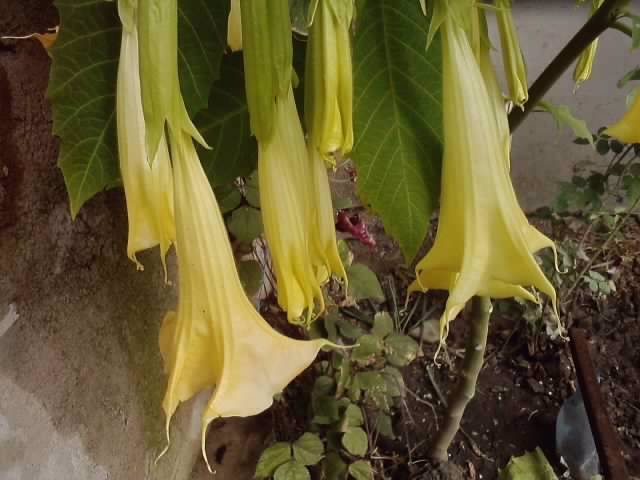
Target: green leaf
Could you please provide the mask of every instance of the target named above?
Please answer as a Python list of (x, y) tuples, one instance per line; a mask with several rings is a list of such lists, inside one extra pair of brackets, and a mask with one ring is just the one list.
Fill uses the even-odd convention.
[(336, 321), (342, 336), (348, 339), (357, 339), (361, 337), (364, 333), (363, 329), (354, 324), (353, 322), (347, 319), (342, 317), (338, 317)]
[(255, 138), (251, 136), (244, 84), (242, 56), (239, 52), (224, 56), (220, 69), (220, 78), (213, 85), (207, 109), (201, 111), (195, 118), (195, 124), (207, 142), (212, 148), (207, 150), (198, 144), (197, 148), (202, 164), (212, 185), (218, 185), (232, 182), (236, 177), (248, 175), (255, 170), (257, 162), (257, 145)]
[(397, 367), (402, 367), (407, 365), (416, 358), (418, 349), (418, 344), (409, 336), (397, 334), (393, 334), (386, 338), (385, 343), (387, 360), (393, 365)]
[(353, 463), (349, 466), (349, 474), (356, 480), (373, 480), (373, 470), (369, 462), (362, 460), (360, 460)]
[(242, 196), (234, 184), (226, 184), (215, 188), (214, 192), (222, 213), (225, 214), (237, 208), (241, 204)]
[(345, 268), (349, 280), (348, 290), (348, 295), (357, 301), (369, 298), (381, 302), (385, 300), (384, 294), (375, 273), (371, 271), (368, 267), (363, 264), (357, 263)]
[(345, 240), (341, 239), (337, 243), (338, 252), (343, 265), (347, 268), (352, 264), (353, 260), (353, 254), (350, 250)]
[(552, 115), (559, 129), (563, 125), (572, 129), (576, 137), (583, 139), (593, 145), (593, 136), (585, 121), (575, 118), (569, 109), (566, 105), (556, 105), (544, 100), (539, 100), (538, 106)]
[(321, 425), (328, 425), (340, 419), (339, 412), (339, 408), (336, 398), (329, 396), (323, 396), (317, 398), (314, 403), (314, 416), (311, 422)]
[(293, 454), (295, 459), (303, 465), (315, 465), (322, 459), (324, 452), (324, 445), (318, 435), (312, 433), (306, 432), (293, 443)]
[(376, 371), (364, 371), (356, 374), (356, 377), (359, 387), (368, 392), (375, 391), (386, 391), (386, 383), (384, 378), (380, 372)]
[(353, 50), (354, 90), (354, 134), (356, 141), (352, 156), (358, 169), (358, 193), (381, 217), (387, 232), (397, 240), (406, 258), (411, 259), (415, 256), (427, 233), (431, 213), (439, 195), (442, 130), (442, 76), (440, 39), (439, 34), (426, 52), (425, 47), (428, 25), (417, 0), (368, 0), (359, 11)]
[(259, 262), (252, 260), (238, 261), (238, 273), (242, 284), (247, 295), (251, 296), (255, 295), (263, 284), (263, 272)]
[(401, 373), (397, 368), (390, 366), (385, 366), (382, 372), (382, 375), (386, 383), (386, 390), (390, 395), (395, 397), (404, 395), (404, 391), (405, 387), (404, 380)]
[(618, 88), (622, 88), (623, 87), (630, 81), (640, 80), (640, 66), (638, 66), (633, 69), (625, 74), (618, 82), (617, 84)]
[(291, 445), (287, 442), (277, 442), (263, 451), (258, 461), (256, 468), (255, 477), (261, 479), (271, 477), (276, 469), (290, 460), (292, 455), (291, 450)]
[(263, 230), (262, 217), (259, 211), (254, 208), (245, 206), (234, 210), (228, 225), (229, 232), (238, 240), (245, 243), (250, 243), (256, 238), (261, 235)]
[(342, 438), (342, 443), (344, 447), (350, 454), (358, 456), (363, 456), (366, 454), (368, 447), (368, 437), (365, 431), (361, 428), (355, 427), (345, 433)]
[(292, 460), (278, 467), (274, 475), (274, 480), (310, 480), (310, 475), (308, 469), (304, 465), (299, 462), (295, 460)]
[(312, 399), (315, 397), (325, 396), (333, 394), (335, 386), (335, 382), (333, 378), (325, 375), (318, 377), (315, 381), (312, 392)]
[(632, 40), (632, 49), (636, 49), (636, 48), (640, 47), (640, 16), (636, 15), (628, 15), (631, 20)]
[(372, 333), (382, 339), (392, 332), (394, 327), (394, 323), (392, 318), (388, 312), (377, 312), (374, 318), (374, 325), (372, 329)]
[(376, 417), (374, 428), (382, 435), (388, 438), (393, 439), (395, 438), (392, 425), (392, 421), (391, 417), (387, 414), (382, 412), (379, 412)]
[(519, 457), (512, 457), (506, 467), (499, 472), (499, 480), (557, 480), (557, 477), (541, 449), (539, 447), (534, 451)]
[(257, 173), (253, 173), (253, 174), (246, 178), (244, 187), (245, 189), (245, 197), (248, 203), (256, 208), (260, 208), (260, 200), (258, 182), (258, 177)]
[(352, 356), (353, 360), (363, 360), (367, 359), (371, 356), (381, 351), (382, 347), (381, 343), (378, 337), (368, 334), (360, 337), (358, 341), (359, 345), (354, 349)]
[(358, 427), (362, 425), (364, 421), (363, 414), (361, 408), (354, 404), (350, 403), (345, 410), (344, 417), (346, 421), (346, 425), (349, 427)]
[[(62, 138), (58, 164), (62, 171), (69, 196), (72, 216), (76, 216), (82, 205), (96, 193), (119, 184), (115, 114), (116, 79), (121, 30), (116, 2), (77, 2), (69, 0), (58, 0), (56, 4), (62, 25), (58, 38), (50, 52), (53, 59), (48, 91), (53, 111), (53, 133)], [(218, 72), (219, 64), (226, 41), (226, 24), (230, 2), (204, 2), (193, 0), (182, 0), (179, 6), (179, 72), (186, 105), (191, 115), (205, 106), (210, 86)]]
[(323, 472), (325, 480), (342, 480), (346, 478), (347, 466), (340, 456), (337, 452), (329, 452), (326, 457), (322, 463)]

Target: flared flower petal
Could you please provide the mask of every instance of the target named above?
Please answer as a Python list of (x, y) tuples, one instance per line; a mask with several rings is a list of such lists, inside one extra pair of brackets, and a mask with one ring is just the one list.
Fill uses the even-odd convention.
[(637, 93), (630, 108), (620, 120), (606, 129), (605, 133), (626, 144), (640, 143), (640, 93)]
[(353, 17), (353, 0), (319, 0), (310, 26), (306, 60), (305, 85), (305, 121), (310, 141), (327, 160), (332, 160), (331, 153), (338, 151), (343, 155), (349, 154), (353, 146), (353, 136), (352, 113), (353, 91), (351, 47), (349, 31)]
[(334, 212), (332, 204), (331, 194), (325, 162), (315, 147), (309, 143), (308, 148), (308, 154), (312, 172), (313, 187), (309, 189), (312, 194), (311, 205), (311, 230), (310, 235), (313, 258), (316, 263), (317, 277), (321, 282), (326, 281), (332, 273), (344, 281), (346, 287), (347, 276), (337, 248)]
[(137, 27), (131, 17), (136, 13), (122, 2), (120, 10), (123, 24), (121, 47), (117, 78), (117, 128), (120, 169), (126, 198), (129, 226), (127, 250), (129, 258), (136, 262), (139, 269), (143, 268), (136, 258), (136, 252), (159, 245), (163, 266), (167, 252), (175, 237), (175, 230), (173, 210), (173, 184), (170, 160), (165, 138), (161, 137), (160, 144), (153, 164), (149, 164), (145, 141), (145, 124), (143, 114), (139, 72)]
[(241, 17), (240, 0), (230, 0), (230, 12), (228, 16), (227, 37), (227, 43), (231, 50), (235, 52), (236, 51), (242, 50), (242, 36)]
[(179, 403), (187, 400), (201, 390), (214, 386), (215, 390), (202, 417), (204, 455), (204, 437), (208, 424), (217, 417), (246, 416), (258, 414), (271, 406), (274, 396), (311, 363), (321, 347), (327, 344), (325, 340), (305, 341), (294, 340), (278, 333), (258, 314), (243, 290), (236, 268), (225, 225), (213, 192), (199, 160), (191, 139), (183, 131), (180, 136), (172, 137), (172, 156), (174, 164), (175, 201), (180, 294), (177, 313), (169, 313), (163, 323), (160, 336), (160, 345), (169, 379), (163, 405), (167, 420), (167, 437), (169, 433), (169, 422)]
[(323, 296), (314, 269), (309, 235), (310, 224), (316, 220), (310, 218), (311, 206), (311, 195), (308, 187), (313, 188), (310, 164), (292, 90), (290, 89), (287, 96), (277, 98), (274, 119), (273, 134), (268, 141), (259, 141), (258, 170), (261, 207), (265, 235), (273, 261), (277, 282), (278, 302), (282, 309), (286, 311), (290, 322), (297, 323), (306, 312), (304, 323), (310, 323), (318, 302), (321, 311), (324, 306)]
[(443, 94), (444, 148), (440, 218), (434, 246), (416, 268), (417, 278), (409, 290), (449, 289), (449, 296), (441, 322), (441, 338), (446, 336), (449, 322), (453, 320), (472, 296), (488, 296), (493, 298), (520, 297), (536, 302), (536, 297), (524, 288), (533, 286), (550, 297), (555, 308), (556, 298), (554, 289), (541, 270), (532, 254), (537, 249), (552, 243), (530, 225), (519, 206), (509, 175), (502, 137), (498, 133), (497, 110), (493, 104), (478, 64), (463, 28), (447, 16), (442, 26), (443, 54)]

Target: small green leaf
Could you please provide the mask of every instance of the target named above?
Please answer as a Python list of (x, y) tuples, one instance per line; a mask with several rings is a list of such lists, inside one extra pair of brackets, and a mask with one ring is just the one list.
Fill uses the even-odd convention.
[(277, 442), (263, 451), (259, 459), (256, 467), (255, 478), (260, 479), (271, 477), (276, 469), (290, 460), (292, 455), (291, 450), (291, 445), (287, 442)]
[(394, 327), (394, 323), (392, 318), (388, 312), (377, 312), (374, 318), (374, 325), (372, 329), (372, 333), (382, 339), (392, 332)]
[(336, 396), (341, 397), (349, 384), (351, 380), (351, 362), (343, 357), (343, 360), (338, 368), (337, 379)]
[(375, 273), (363, 264), (357, 263), (346, 268), (349, 283), (348, 288), (348, 295), (357, 301), (369, 298), (379, 302), (385, 301), (384, 294)]
[(393, 439), (395, 438), (392, 425), (392, 421), (391, 417), (387, 414), (383, 412), (379, 412), (376, 417), (374, 428), (382, 435), (388, 438)]
[(337, 331), (336, 322), (340, 317), (337, 311), (329, 311), (324, 318), (324, 324), (327, 334), (329, 341), (336, 342), (338, 333)]
[(236, 186), (232, 184), (226, 184), (215, 188), (214, 192), (222, 213), (225, 214), (237, 208), (241, 203), (242, 197)]
[(358, 456), (364, 456), (368, 449), (368, 437), (366, 433), (362, 428), (357, 427), (351, 429), (344, 434), (342, 438), (342, 443), (344, 447), (350, 454)]
[(365, 390), (369, 391), (373, 390), (386, 391), (386, 383), (384, 378), (380, 372), (374, 371), (366, 371), (362, 372), (357, 372), (356, 377), (359, 387)]
[(392, 396), (396, 397), (404, 395), (405, 386), (403, 377), (401, 373), (397, 368), (390, 366), (385, 366), (382, 372), (382, 375), (386, 383), (386, 391)]
[(250, 243), (256, 238), (261, 235), (263, 230), (262, 219), (260, 212), (254, 208), (250, 207), (241, 207), (234, 211), (228, 225), (229, 232), (233, 234), (236, 239), (245, 243)]
[(621, 88), (625, 86), (629, 81), (633, 81), (640, 80), (640, 66), (638, 66), (628, 72), (619, 80), (617, 84), (618, 88)]
[(364, 330), (353, 323), (353, 322), (343, 317), (339, 317), (336, 322), (339, 328), (340, 332), (342, 336), (348, 339), (357, 339), (364, 335)]
[(409, 336), (397, 334), (392, 334), (385, 341), (387, 360), (393, 365), (397, 367), (402, 367), (407, 365), (416, 358), (418, 350), (418, 344)]
[(339, 408), (336, 398), (329, 396), (323, 396), (317, 398), (314, 403), (314, 416), (311, 422), (321, 425), (328, 425), (340, 419), (339, 412)]
[(354, 349), (352, 357), (355, 360), (363, 360), (367, 359), (371, 356), (381, 351), (382, 347), (381, 343), (378, 337), (368, 334), (360, 337), (358, 341), (359, 345)]
[(304, 465), (299, 462), (295, 460), (292, 460), (278, 467), (274, 475), (274, 480), (310, 480), (310, 475), (308, 469)]
[(340, 456), (337, 452), (329, 452), (326, 457), (322, 462), (323, 476), (327, 480), (343, 480), (346, 478), (347, 470), (347, 466)]
[(556, 122), (558, 128), (564, 125), (572, 129), (576, 136), (587, 141), (593, 145), (593, 136), (585, 121), (575, 118), (569, 109), (566, 105), (556, 105), (544, 100), (539, 100), (538, 106), (552, 115)]
[(253, 174), (245, 178), (245, 186), (244, 184), (245, 192), (245, 197), (248, 203), (256, 208), (260, 208), (260, 201), (258, 181), (258, 175), (256, 171)]
[(350, 403), (347, 407), (344, 414), (344, 418), (346, 419), (346, 423), (348, 427), (358, 427), (362, 425), (364, 421), (363, 414), (361, 408), (354, 404)]
[(251, 297), (257, 293), (263, 283), (263, 272), (259, 262), (252, 260), (238, 261), (238, 273), (243, 286), (247, 295)]
[(337, 243), (338, 252), (343, 265), (347, 268), (352, 264), (353, 260), (353, 254), (349, 248), (347, 242), (341, 239)]
[(512, 457), (506, 467), (499, 472), (499, 480), (557, 480), (557, 477), (541, 449), (538, 447), (536, 450), (519, 457)]
[(304, 465), (315, 465), (322, 459), (324, 452), (324, 446), (319, 436), (312, 433), (306, 432), (293, 443), (293, 457), (299, 462)]
[(636, 49), (636, 48), (640, 47), (640, 16), (636, 15), (628, 15), (631, 20), (632, 40), (632, 49)]
[(373, 470), (369, 462), (362, 460), (360, 460), (353, 463), (349, 466), (349, 474), (356, 480), (373, 480)]

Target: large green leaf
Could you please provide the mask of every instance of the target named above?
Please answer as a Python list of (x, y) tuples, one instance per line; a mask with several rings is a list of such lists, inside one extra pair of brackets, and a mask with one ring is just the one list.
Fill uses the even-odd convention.
[(388, 233), (397, 239), (406, 259), (414, 257), (426, 234), (431, 213), (436, 201), (439, 187), (442, 129), (442, 107), (441, 52), (439, 35), (435, 39), (428, 51), (425, 51), (428, 23), (417, 0), (367, 0), (360, 9), (354, 44), (354, 131), (356, 142), (352, 155), (358, 169), (358, 192), (381, 217)]
[[(53, 109), (53, 132), (62, 138), (59, 165), (63, 172), (70, 199), (71, 212), (75, 216), (83, 204), (95, 194), (119, 183), (115, 118), (115, 100), (117, 68), (120, 40), (120, 25), (117, 13), (117, 2), (96, 0), (83, 2), (68, 0), (58, 0), (56, 4), (61, 18), (60, 34), (51, 52), (53, 59), (48, 93)], [(206, 106), (210, 87), (218, 72), (220, 60), (226, 41), (226, 25), (229, 2), (208, 2), (201, 0), (179, 0), (179, 69), (183, 94), (187, 108), (192, 115)]]
[(257, 161), (257, 146), (255, 138), (251, 136), (244, 84), (242, 57), (240, 53), (225, 56), (220, 67), (220, 78), (215, 83), (212, 89), (208, 108), (202, 111), (196, 116), (195, 123), (209, 145), (211, 149), (198, 148), (200, 158), (210, 181), (214, 185), (223, 185), (229, 183), (239, 176), (246, 176), (255, 169)]

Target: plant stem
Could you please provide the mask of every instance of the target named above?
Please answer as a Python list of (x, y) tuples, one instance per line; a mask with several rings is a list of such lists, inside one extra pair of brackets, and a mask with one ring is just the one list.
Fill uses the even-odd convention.
[(532, 85), (529, 91), (529, 98), (523, 110), (514, 108), (509, 116), (509, 123), (512, 134), (530, 112), (562, 75), (573, 63), (581, 53), (585, 49), (608, 28), (615, 24), (623, 7), (627, 4), (629, 0), (605, 0), (601, 6), (567, 44), (547, 67)]
[(632, 29), (627, 25), (624, 23), (620, 21), (616, 21), (611, 24), (611, 28), (612, 28), (619, 31), (623, 33), (629, 37), (633, 37)]
[(458, 386), (451, 396), (443, 426), (438, 433), (430, 453), (432, 459), (439, 462), (444, 462), (448, 460), (447, 452), (449, 447), (460, 427), (461, 420), (467, 405), (475, 395), (476, 385), (483, 363), (487, 340), (489, 320), (492, 308), (489, 297), (473, 297), (472, 302), (472, 309), (470, 323), (470, 334), (467, 342), (461, 375)]

